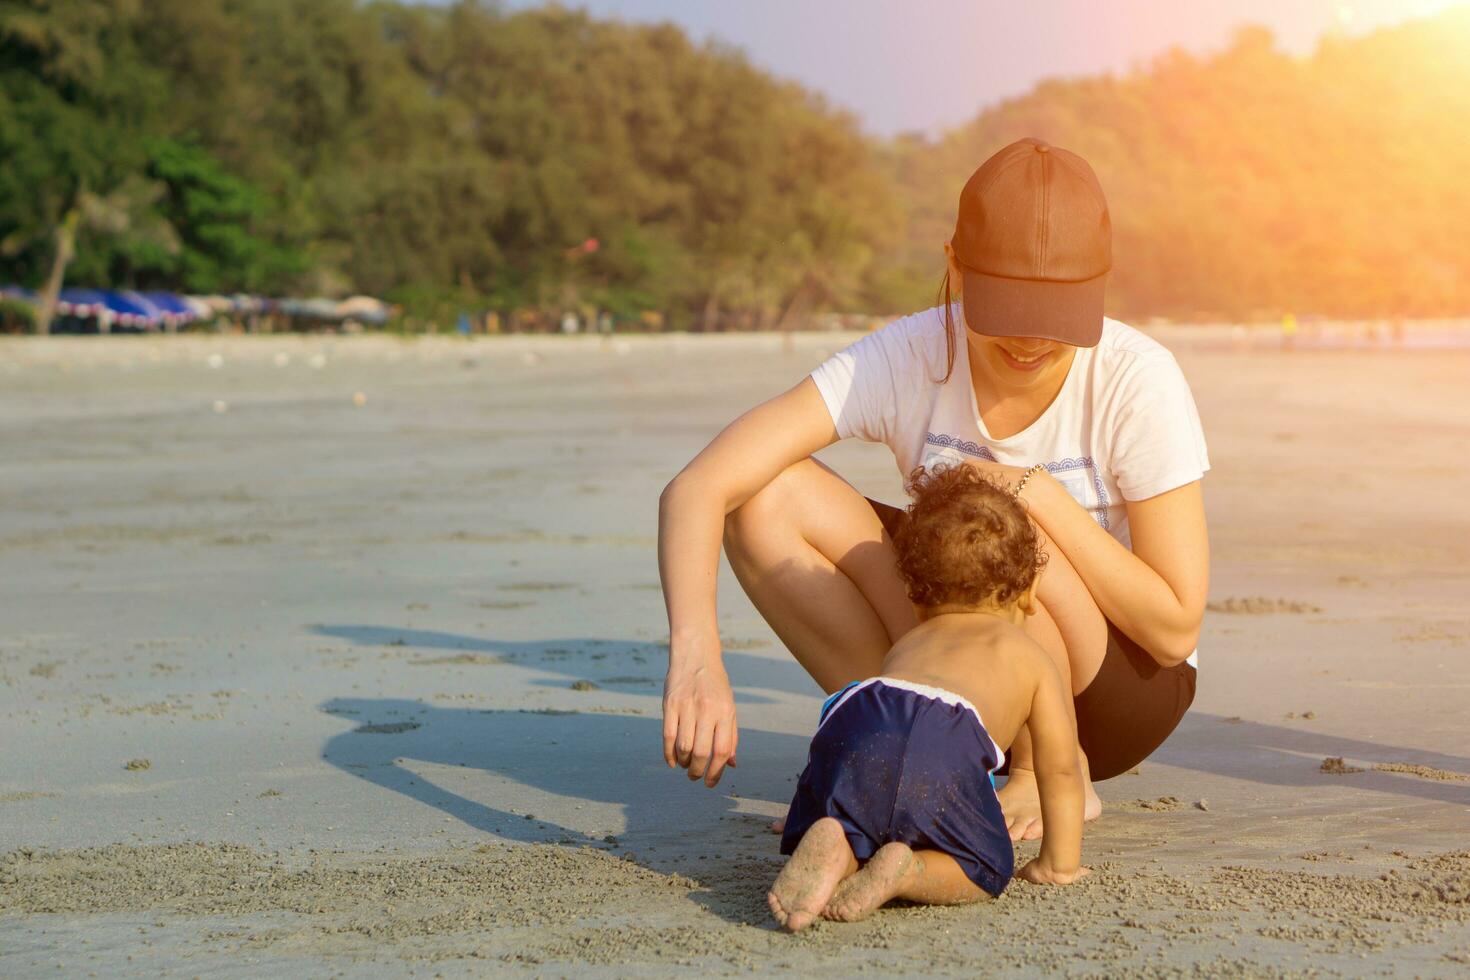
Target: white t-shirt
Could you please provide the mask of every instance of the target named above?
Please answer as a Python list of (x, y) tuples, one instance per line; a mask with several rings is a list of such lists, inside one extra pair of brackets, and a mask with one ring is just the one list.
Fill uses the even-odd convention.
[(897, 320), (834, 355), (811, 373), (842, 438), (855, 437), (888, 445), (904, 475), (943, 462), (978, 458), (1021, 467), (1041, 463), (1096, 520), (1125, 546), (1131, 546), (1124, 502), (1143, 500), (1199, 479), (1209, 468), (1206, 444), (1192, 393), (1173, 355), (1160, 344), (1125, 324), (1107, 318), (1097, 347), (1078, 348), (1063, 387), (1047, 410), (1025, 430), (1000, 440), (989, 436), (977, 406), (966, 352), (963, 313), (955, 306), (956, 356), (952, 376), (941, 385), (948, 359), (942, 306)]

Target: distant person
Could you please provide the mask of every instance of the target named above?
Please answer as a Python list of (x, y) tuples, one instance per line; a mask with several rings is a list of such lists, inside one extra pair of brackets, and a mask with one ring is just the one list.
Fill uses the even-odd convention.
[(575, 313), (568, 311), (563, 315), (560, 325), (561, 332), (568, 335), (577, 333), (579, 330), (579, 321)]
[(1015, 497), (967, 466), (918, 470), (909, 490), (915, 498), (896, 533), (897, 568), (920, 622), (887, 653), (878, 676), (850, 684), (827, 700), (785, 824), (780, 851), (792, 855), (767, 896), (772, 912), (784, 927), (797, 932), (817, 918), (858, 921), (894, 898), (929, 904), (962, 904), (999, 896), (1013, 875), (1014, 852), (991, 776), (1024, 724), (1030, 732), (1046, 831), (1040, 853), (1019, 874), (1035, 884), (1069, 884), (1088, 871), (1080, 866), (1084, 794), (1067, 691), (1051, 658), (1021, 628), (1034, 609), (1038, 573), (1045, 560), (1038, 532)]
[(1282, 345), (1284, 349), (1291, 350), (1295, 349), (1298, 330), (1298, 321), (1294, 314), (1286, 313), (1282, 319)]
[[(828, 693), (880, 671), (885, 653), (920, 622), (898, 573), (892, 535), (901, 511), (865, 497), (811, 454), (844, 438), (883, 442), (892, 450), (901, 472), (961, 463), (1015, 487), (1045, 536), (1049, 560), (1026, 631), (1051, 657), (1073, 697), (1083, 775), (1100, 781), (1128, 771), (1154, 751), (1176, 727), (1196, 694), (1195, 654), (1208, 588), (1208, 543), (1200, 481), (1209, 466), (1200, 420), (1187, 382), (1168, 349), (1103, 312), (1105, 282), (1111, 266), (1110, 218), (1101, 186), (1083, 158), (1031, 138), (1001, 149), (975, 171), (960, 194), (955, 232), (943, 248), (947, 266), (940, 306), (897, 320), (837, 353), (795, 386), (733, 421), (668, 484), (660, 499), (659, 558), (671, 636), (664, 699), (664, 751), (667, 762), (714, 786), (737, 753), (736, 707), (722, 658), (714, 596), (721, 543), (749, 599), (815, 682)], [(998, 794), (1013, 838), (1036, 838), (1044, 832), (1031, 738), (1023, 730), (1012, 747), (1008, 780)], [(1085, 815), (1096, 817), (1102, 804), (1088, 782)]]

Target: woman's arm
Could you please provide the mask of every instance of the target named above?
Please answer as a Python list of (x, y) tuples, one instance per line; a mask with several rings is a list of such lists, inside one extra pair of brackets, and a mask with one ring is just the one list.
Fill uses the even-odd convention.
[(1131, 551), (1105, 530), (1048, 474), (1037, 473), (1028, 483), (1022, 495), (1032, 515), (1049, 538), (1066, 554), (1106, 617), (1166, 667), (1183, 662), (1196, 647), (1208, 591), (1208, 538), (1200, 482), (1196, 481), (1148, 499), (1126, 502), (1132, 542)]
[(716, 613), (716, 580), (725, 519), (785, 469), (838, 439), (834, 424), (814, 382), (809, 377), (790, 390), (754, 408), (730, 424), (669, 483), (660, 497), (658, 553), (660, 573), (670, 627), (670, 661), (664, 690), (664, 755), (669, 767), (686, 768), (691, 779), (703, 778), (713, 788), (727, 763), (734, 764), (738, 737), (733, 696), (722, 660)]

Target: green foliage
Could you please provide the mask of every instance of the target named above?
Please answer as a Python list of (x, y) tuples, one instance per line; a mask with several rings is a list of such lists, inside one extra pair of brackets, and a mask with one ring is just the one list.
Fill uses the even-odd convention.
[(181, 241), (175, 260), (163, 267), (160, 287), (171, 281), (192, 292), (207, 293), (266, 290), (289, 282), (305, 271), (305, 255), (289, 246), (273, 242), (259, 232), (270, 225), (273, 216), (267, 198), (253, 185), (225, 171), (219, 162), (199, 147), (165, 139), (153, 144), (149, 172), (167, 188), (167, 197), (159, 211), (179, 233)]
[[(0, 146), (17, 151), (0, 172), (16, 193), (0, 195), (0, 228), (27, 242), (29, 261), (12, 260), (11, 274), (33, 283), (43, 275), (47, 232), (86, 187), (128, 220), (101, 228), (83, 221), (73, 273), (103, 283), (218, 290), (361, 292), (407, 297), (409, 307), (434, 313), (472, 300), (501, 307), (591, 304), (628, 316), (656, 307), (677, 323), (714, 322), (721, 310), (757, 311), (769, 321), (804, 290), (836, 303), (860, 304), (882, 231), (897, 219), (857, 125), (797, 88), (770, 79), (732, 51), (696, 46), (673, 27), (631, 27), (556, 8), (507, 14), (498, 5), (467, 0), (445, 7), (329, 0), (195, 0), (66, 4), (0, 3), (0, 29), (26, 40), (27, 57), (6, 64), (4, 92), (35, 119), (0, 132)], [(22, 191), (45, 186), (58, 174), (48, 205), (20, 215)], [(147, 96), (118, 114), (110, 98), (130, 88)], [(79, 105), (72, 92), (84, 83), (101, 93)]]
[(1094, 166), (1108, 195), (1114, 226), (1115, 270), (1109, 284), (1109, 307), (1121, 316), (1165, 315), (1179, 318), (1279, 316), (1282, 310), (1348, 316), (1464, 314), (1470, 307), (1470, 181), (1470, 141), (1463, 135), (1470, 112), (1466, 54), (1470, 49), (1470, 10), (1461, 9), (1357, 39), (1328, 39), (1310, 59), (1294, 59), (1275, 49), (1269, 34), (1260, 28), (1243, 30), (1228, 51), (1203, 59), (1175, 51), (1130, 76), (1047, 83), (1023, 97), (995, 107), (934, 145), (910, 145), (888, 161), (911, 220), (902, 265), (942, 272), (936, 247), (951, 234), (956, 193), (973, 168), (998, 148), (1023, 135), (1035, 135), (1080, 153)]
[(35, 308), (31, 303), (16, 299), (6, 298), (0, 298), (0, 332), (26, 332), (34, 328), (35, 322)]
[(54, 230), (87, 192), (107, 192), (140, 168), (143, 159), (142, 134), (161, 90), (159, 80), (129, 38), (129, 27), (136, 21), (139, 5), (129, 0), (6, 0), (0, 4), (0, 174), (0, 257), (13, 277), (38, 282), (49, 264)]
[(514, 12), (481, 0), (439, 6), (347, 0), (0, 0), (0, 280), (39, 285), (58, 266), (58, 227), (75, 230), (76, 256), (67, 275), (75, 282), (210, 292), (374, 293), (400, 302), (414, 321), (450, 327), (460, 309), (597, 308), (628, 318), (659, 309), (670, 326), (771, 325), (807, 308), (896, 312), (932, 303), (959, 187), (994, 149), (1028, 134), (1080, 151), (1097, 169), (1113, 205), (1116, 262), (1109, 303), (1119, 315), (1242, 316), (1284, 310), (1345, 314), (1453, 312), (1470, 307), (1469, 144), (1460, 132), (1470, 111), (1462, 54), (1470, 45), (1470, 14), (1458, 12), (1355, 40), (1329, 40), (1308, 60), (1282, 55), (1263, 31), (1246, 30), (1226, 52), (1205, 59), (1175, 52), (1128, 76), (1048, 82), (939, 140), (869, 141), (850, 118), (719, 46), (695, 44), (677, 28), (608, 22), (556, 6)]

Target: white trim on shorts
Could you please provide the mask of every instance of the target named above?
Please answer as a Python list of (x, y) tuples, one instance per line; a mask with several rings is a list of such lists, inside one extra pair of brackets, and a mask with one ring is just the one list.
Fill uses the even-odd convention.
[(842, 692), (837, 701), (833, 703), (819, 723), (817, 731), (857, 692), (877, 683), (897, 689), (906, 690), (924, 697), (967, 710), (971, 713), (990, 741), (998, 760), (995, 769), (1005, 762), (1005, 753), (990, 733), (975, 705), (963, 696), (945, 689), (880, 675), (858, 682)]

